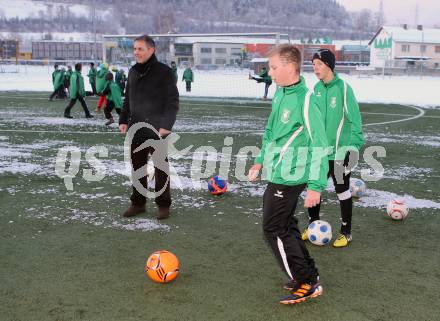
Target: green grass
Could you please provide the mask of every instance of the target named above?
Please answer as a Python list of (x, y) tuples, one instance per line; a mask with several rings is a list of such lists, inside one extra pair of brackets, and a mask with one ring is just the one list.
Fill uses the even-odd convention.
[[(123, 137), (104, 127), (101, 114), (98, 121), (71, 125), (43, 122), (44, 117), (52, 118), (61, 116), (65, 102), (47, 103), (44, 93), (0, 93), (0, 138), (0, 146), (8, 145), (11, 156), (0, 155), (0, 169), (10, 162), (30, 163), (36, 166), (36, 172), (0, 173), (0, 320), (10, 321), (47, 320), (165, 320), (255, 321), (280, 320), (436, 320), (440, 312), (437, 298), (440, 285), (438, 238), (440, 227), (440, 210), (431, 208), (411, 209), (406, 222), (394, 222), (384, 217), (384, 208), (355, 206), (353, 227), (354, 241), (347, 249), (307, 245), (318, 264), (325, 295), (296, 306), (282, 306), (276, 301), (286, 292), (281, 288), (285, 279), (263, 239), (261, 230), (262, 198), (249, 192), (252, 185), (237, 181), (232, 174), (229, 178), (233, 191), (221, 197), (212, 197), (203, 190), (173, 190), (173, 209), (171, 218), (163, 223), (169, 228), (145, 232), (128, 230), (112, 225), (132, 223), (137, 219), (124, 220), (120, 215), (128, 205), (130, 189), (125, 176), (110, 172), (101, 182), (86, 182), (81, 176), (82, 170), (90, 167), (84, 160), (84, 152), (93, 145), (105, 145), (109, 151), (108, 161), (122, 162)], [(382, 161), (386, 177), (367, 186), (382, 191), (409, 195), (439, 203), (440, 199), (435, 187), (439, 177), (438, 148), (425, 143), (438, 137), (439, 110), (428, 110), (426, 116), (409, 122), (364, 127), (369, 140), (366, 146), (379, 145), (386, 147), (387, 157)], [(244, 102), (240, 105), (184, 100), (178, 117), (183, 134), (176, 147), (212, 145), (220, 152), (225, 136), (234, 137), (233, 156), (244, 145), (259, 145), (261, 137), (252, 131), (263, 130), (269, 111), (268, 104), (250, 104), (262, 109), (251, 108)], [(150, 282), (143, 270), (147, 255), (158, 249), (166, 249), (176, 254), (181, 261), (181, 273), (173, 283), (163, 285)], [(74, 192), (67, 191), (60, 178), (54, 176), (54, 162), (58, 149), (68, 144), (80, 147), (83, 155), (80, 174), (74, 180)], [(364, 123), (382, 122), (408, 117), (419, 112), (406, 106), (361, 105)], [(326, 193), (324, 197), (323, 216), (337, 230), (339, 222), (339, 211), (334, 193)], [(189, 176), (190, 160), (175, 161), (184, 176)], [(149, 203), (143, 219), (154, 218), (156, 205)], [(302, 227), (307, 219), (301, 202), (297, 211)], [(80, 131), (108, 131), (108, 134), (76, 133)], [(378, 138), (394, 137), (393, 141), (377, 142)], [(77, 105), (73, 116), (84, 117)], [(189, 131), (217, 131), (218, 133), (200, 134)], [(241, 129), (248, 131), (243, 133), (229, 132)], [(234, 124), (229, 127), (220, 127), (227, 122)], [(381, 115), (368, 113), (390, 113), (396, 115)], [(93, 107), (96, 100), (88, 99)], [(368, 167), (362, 161), (360, 167)]]

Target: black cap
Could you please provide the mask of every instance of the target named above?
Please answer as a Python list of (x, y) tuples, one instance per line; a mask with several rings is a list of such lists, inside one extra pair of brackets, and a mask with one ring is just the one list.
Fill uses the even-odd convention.
[(313, 60), (318, 59), (325, 63), (332, 71), (334, 71), (335, 65), (335, 56), (331, 50), (327, 49), (319, 49), (313, 56), (312, 61), (313, 63)]

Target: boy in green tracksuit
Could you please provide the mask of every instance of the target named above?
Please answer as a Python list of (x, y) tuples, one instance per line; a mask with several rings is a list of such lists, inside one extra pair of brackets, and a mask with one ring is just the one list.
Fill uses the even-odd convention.
[[(335, 64), (335, 56), (329, 49), (322, 49), (313, 55), (312, 61), (315, 75), (321, 80), (315, 85), (314, 90), (324, 122), (327, 139), (332, 151), (329, 155), (329, 170), (328, 177), (331, 175), (340, 204), (341, 214), (341, 227), (339, 235), (333, 244), (334, 247), (345, 247), (352, 239), (351, 233), (352, 213), (352, 208), (353, 204), (350, 189), (350, 168), (349, 160), (351, 158), (357, 162), (359, 151), (364, 143), (361, 117), (358, 104), (354, 95), (352, 88), (334, 72)], [(320, 205), (308, 209), (310, 223), (319, 219)], [(302, 233), (303, 240), (307, 240), (307, 230)]]
[(53, 101), (53, 99), (56, 95), (58, 98), (62, 98), (62, 92), (64, 89), (63, 85), (64, 77), (64, 73), (60, 70), (58, 65), (56, 63), (54, 66), (54, 70), (52, 74), (52, 81), (54, 90), (52, 94), (50, 95), (49, 100), (49, 101)]
[(127, 78), (123, 69), (120, 69), (116, 71), (115, 77), (115, 81), (118, 86), (119, 86), (121, 93), (122, 96), (124, 96), (125, 87), (127, 79)]
[(93, 94), (95, 95), (97, 94), (96, 89), (96, 77), (97, 71), (95, 67), (93, 62), (90, 63), (90, 68), (88, 73), (87, 76), (89, 78), (89, 82), (91, 86)]
[(257, 81), (258, 83), (263, 82), (265, 83), (265, 89), (264, 93), (263, 100), (266, 100), (267, 99), (268, 91), (269, 88), (272, 83), (272, 80), (268, 73), (267, 69), (264, 67), (263, 66), (261, 73), (257, 76), (259, 77), (254, 77), (250, 76), (250, 78)]
[(85, 118), (94, 118), (90, 113), (86, 103), (84, 99), (85, 95), (86, 95), (84, 87), (84, 82), (83, 78), (81, 74), (82, 64), (78, 62), (75, 66), (75, 70), (72, 74), (70, 78), (70, 99), (71, 99), (69, 103), (66, 107), (64, 113), (64, 117), (69, 118), (73, 118), (70, 113), (71, 109), (75, 104), (77, 100), (79, 100), (83, 109), (85, 113)]
[(109, 67), (107, 63), (102, 63), (99, 67), (99, 69), (96, 75), (96, 89), (97, 93), (100, 97), (97, 104), (96, 112), (99, 112), (103, 106), (105, 109), (106, 103), (106, 97), (102, 92), (104, 89), (106, 85), (106, 76), (109, 70)]
[(103, 95), (106, 95), (107, 103), (104, 112), (105, 116), (108, 121), (104, 125), (108, 126), (115, 122), (111, 113), (113, 109), (116, 109), (117, 114), (120, 115), (121, 110), (123, 102), (122, 101), (122, 97), (120, 88), (113, 80), (113, 73), (109, 72), (106, 77), (107, 82), (105, 88), (102, 92)]
[(294, 214), (300, 194), (307, 186), (307, 192), (304, 207), (312, 207), (320, 202), (320, 193), (326, 187), (327, 181), (328, 161), (326, 155), (328, 146), (321, 115), (314, 94), (308, 90), (303, 79), (300, 75), (301, 57), (300, 51), (292, 45), (282, 45), (274, 48), (269, 54), (270, 75), (275, 83), (279, 86), (272, 101), (272, 110), (263, 137), (261, 150), (249, 172), (248, 177), (250, 181), (255, 181), (261, 169), (265, 170), (267, 180), (269, 181), (263, 197), (263, 229), (264, 235), (278, 262), (289, 277), (289, 281), (283, 287), (291, 292), (279, 301), (283, 304), (294, 304), (322, 294), (322, 287), (319, 282), (318, 270), (303, 241)]
[(191, 84), (194, 80), (194, 77), (193, 72), (189, 66), (184, 70), (184, 72), (181, 80), (186, 82), (186, 92), (190, 92), (191, 90)]

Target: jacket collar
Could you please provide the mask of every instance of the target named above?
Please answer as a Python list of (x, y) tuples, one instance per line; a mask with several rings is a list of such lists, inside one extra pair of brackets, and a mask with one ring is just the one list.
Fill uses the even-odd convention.
[(136, 63), (133, 67), (136, 71), (142, 75), (146, 74), (153, 64), (157, 62), (158, 61), (154, 53), (145, 63)]
[(337, 73), (334, 73), (334, 78), (328, 83), (327, 84), (322, 81), (321, 81), (325, 87), (331, 87), (335, 85), (339, 80), (340, 79)]
[(284, 87), (282, 87), (283, 93), (288, 95), (299, 92), (301, 90), (305, 88), (305, 79), (301, 76), (300, 75), (300, 79), (297, 83), (290, 86)]

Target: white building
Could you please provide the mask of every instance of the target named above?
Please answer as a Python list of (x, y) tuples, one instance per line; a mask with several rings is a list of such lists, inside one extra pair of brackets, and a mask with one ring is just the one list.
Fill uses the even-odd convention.
[(440, 68), (440, 29), (425, 29), (420, 25), (415, 28), (409, 28), (407, 24), (399, 27), (393, 26), (384, 26), (378, 30), (374, 37), (370, 40), (369, 45), (371, 47), (370, 58), (370, 66), (375, 67), (400, 67), (409, 68), (419, 66), (423, 61), (423, 66), (430, 68)]

